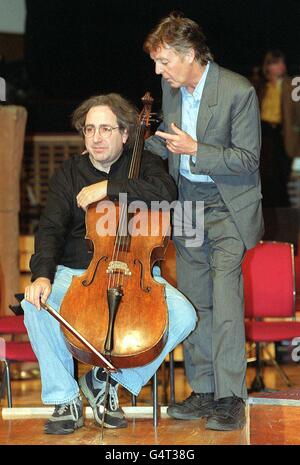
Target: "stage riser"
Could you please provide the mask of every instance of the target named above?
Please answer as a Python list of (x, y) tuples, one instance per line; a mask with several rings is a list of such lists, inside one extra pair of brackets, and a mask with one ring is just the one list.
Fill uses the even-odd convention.
[(300, 418), (300, 402), (298, 402), (298, 406), (274, 405), (250, 405), (250, 445), (300, 445), (300, 436), (299, 432)]

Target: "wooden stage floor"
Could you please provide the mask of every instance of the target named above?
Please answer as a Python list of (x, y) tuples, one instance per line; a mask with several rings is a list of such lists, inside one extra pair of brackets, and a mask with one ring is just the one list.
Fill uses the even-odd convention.
[[(102, 442), (99, 426), (93, 421), (90, 408), (86, 409), (87, 414), (84, 427), (70, 435), (60, 436), (47, 435), (43, 433), (43, 425), (48, 414), (49, 406), (44, 414), (45, 418), (31, 417), (9, 419), (9, 411), (6, 407), (6, 399), (1, 400), (0, 417), (0, 445), (7, 445), (145, 445), (273, 445), (300, 444), (300, 372), (298, 364), (292, 364), (284, 367), (294, 385), (297, 400), (290, 405), (264, 405), (251, 398), (247, 410), (247, 424), (243, 430), (231, 432), (220, 432), (205, 430), (205, 420), (191, 421), (180, 421), (169, 418), (162, 406), (162, 413), (157, 429), (153, 428), (151, 413), (144, 415), (145, 407), (151, 408), (151, 385), (145, 387), (138, 399), (139, 413), (132, 414), (130, 406), (130, 397), (126, 391), (120, 389), (120, 403), (128, 413), (128, 428), (119, 430), (104, 430), (104, 438)], [(36, 409), (42, 407), (40, 396), (40, 379), (13, 381), (13, 401), (18, 413), (22, 407), (26, 413), (30, 407)], [(180, 401), (190, 393), (190, 389), (185, 380), (182, 368), (176, 368), (176, 400)], [(267, 367), (265, 371), (265, 381), (269, 388), (283, 391), (287, 389), (282, 382), (273, 368)], [(249, 367), (247, 375), (247, 384), (253, 377), (253, 369)], [(162, 385), (159, 385), (159, 398), (163, 406), (163, 398)]]
[(99, 427), (92, 419), (85, 420), (85, 426), (73, 434), (62, 436), (47, 435), (43, 433), (43, 429), (44, 419), (2, 420), (0, 430), (0, 444), (21, 445), (19, 444), (36, 445), (153, 445), (218, 445), (222, 444), (227, 445), (238, 445), (247, 443), (246, 436), (246, 427), (242, 431), (221, 433), (205, 430), (205, 423), (203, 420), (185, 422), (179, 421), (169, 418), (164, 418), (160, 419), (158, 427), (154, 429), (152, 423), (152, 419), (141, 418), (131, 419), (130, 417), (127, 429), (113, 430), (105, 429), (103, 441)]

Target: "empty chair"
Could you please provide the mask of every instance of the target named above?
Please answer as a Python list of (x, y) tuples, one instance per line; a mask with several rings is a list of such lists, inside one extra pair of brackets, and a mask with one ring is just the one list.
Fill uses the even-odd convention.
[[(247, 252), (243, 264), (243, 270), (245, 301), (245, 328), (247, 341), (256, 344), (256, 376), (252, 386), (253, 390), (264, 390), (264, 382), (262, 377), (261, 344), (289, 340), (300, 335), (300, 322), (295, 321), (295, 282), (293, 244), (276, 242), (260, 242), (257, 246)], [(291, 385), (287, 376), (274, 359), (270, 358), (287, 384)]]

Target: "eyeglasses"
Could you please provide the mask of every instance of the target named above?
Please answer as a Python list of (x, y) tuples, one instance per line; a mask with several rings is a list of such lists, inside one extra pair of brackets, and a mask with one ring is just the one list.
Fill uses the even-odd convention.
[(97, 129), (99, 134), (105, 139), (107, 139), (111, 137), (112, 131), (119, 128), (119, 126), (113, 127), (109, 125), (102, 124), (97, 127), (92, 124), (90, 124), (83, 127), (82, 128), (83, 134), (87, 137), (89, 138), (94, 136), (96, 132)]

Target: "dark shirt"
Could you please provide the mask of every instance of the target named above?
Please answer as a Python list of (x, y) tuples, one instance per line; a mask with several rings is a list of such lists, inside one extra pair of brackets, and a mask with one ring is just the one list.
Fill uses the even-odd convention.
[(132, 151), (124, 150), (123, 154), (111, 167), (109, 173), (102, 172), (94, 167), (90, 160), (88, 155), (77, 155), (64, 162), (50, 180), (48, 198), (45, 209), (41, 217), (35, 240), (35, 252), (30, 261), (30, 266), (32, 273), (32, 281), (39, 277), (46, 277), (53, 281), (57, 265), (61, 264), (71, 268), (87, 268), (92, 258), (92, 253), (88, 246), (88, 242), (85, 238), (86, 231), (85, 222), (85, 211), (77, 206), (76, 197), (83, 187), (108, 179), (108, 198), (113, 201), (118, 199), (119, 193), (127, 193), (128, 201), (141, 200), (148, 202), (165, 200), (171, 202), (177, 198), (177, 191), (174, 181), (166, 171), (163, 161), (157, 156), (145, 150), (143, 154), (139, 179), (128, 179), (128, 174)]

